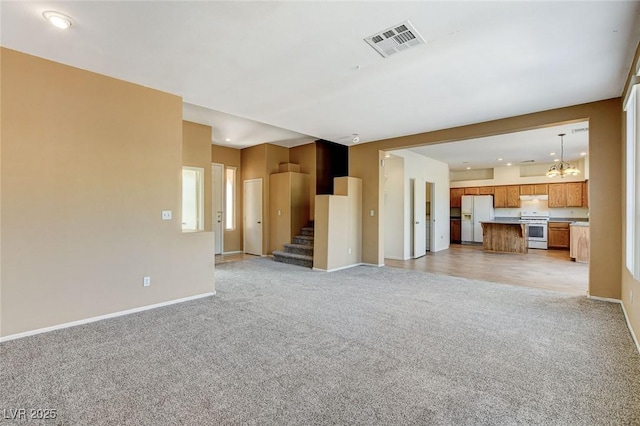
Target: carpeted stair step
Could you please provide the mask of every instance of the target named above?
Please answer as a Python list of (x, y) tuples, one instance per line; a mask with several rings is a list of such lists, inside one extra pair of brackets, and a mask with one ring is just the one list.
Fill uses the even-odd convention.
[(283, 251), (273, 251), (273, 257), (274, 261), (306, 267), (311, 268), (313, 267), (313, 257), (311, 256), (292, 253), (288, 253)]
[(314, 236), (314, 228), (312, 227), (303, 227), (301, 230), (301, 234), (304, 236)]
[(298, 235), (293, 238), (293, 243), (296, 244), (313, 246), (314, 238), (313, 236)]
[(313, 252), (314, 248), (312, 245), (294, 244), (284, 244), (285, 252), (287, 253), (298, 254), (308, 256), (313, 256)]

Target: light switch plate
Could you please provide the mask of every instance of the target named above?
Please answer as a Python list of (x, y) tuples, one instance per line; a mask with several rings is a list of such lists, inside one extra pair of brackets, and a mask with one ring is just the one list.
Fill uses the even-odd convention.
[(162, 220), (171, 220), (172, 218), (172, 211), (168, 210), (164, 211), (162, 211)]

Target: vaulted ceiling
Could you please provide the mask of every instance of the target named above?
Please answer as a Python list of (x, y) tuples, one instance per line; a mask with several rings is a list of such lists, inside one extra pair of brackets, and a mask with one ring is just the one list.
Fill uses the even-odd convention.
[[(279, 142), (289, 146), (319, 138), (350, 145), (354, 134), (359, 134), (360, 143), (457, 126), (620, 96), (634, 50), (640, 37), (640, 3), (611, 1), (421, 2), (273, 2), (134, 2), (92, 1), (82, 2), (1, 2), (1, 42), (2, 46), (183, 96), (185, 104), (185, 118), (213, 125), (215, 142), (240, 147), (265, 142)], [(363, 39), (409, 19), (424, 43), (384, 58), (373, 49)], [(53, 8), (74, 18), (75, 26), (63, 32), (44, 21), (42, 12)], [(264, 126), (254, 133), (242, 126)]]

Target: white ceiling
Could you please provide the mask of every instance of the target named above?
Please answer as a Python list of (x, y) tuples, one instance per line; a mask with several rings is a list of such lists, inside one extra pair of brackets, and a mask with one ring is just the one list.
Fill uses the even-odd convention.
[(480, 169), (507, 166), (508, 162), (513, 166), (537, 164), (545, 164), (550, 165), (561, 156), (561, 139), (558, 135), (564, 132), (564, 160), (574, 162), (582, 156), (581, 152), (588, 155), (589, 143), (588, 121), (585, 121), (508, 134), (426, 146), (410, 149), (417, 153), (449, 164), (451, 170)]
[[(620, 96), (640, 32), (640, 2), (598, 1), (548, 1), (395, 2), (373, 1), (339, 2), (316, 1), (208, 2), (94, 1), (78, 2), (2, 1), (0, 41), (3, 46), (182, 96), (187, 104), (184, 118), (203, 121), (214, 126), (214, 138), (227, 139), (238, 146), (283, 140), (285, 145), (297, 145), (305, 135), (350, 145), (354, 133), (364, 142), (452, 127)], [(362, 39), (407, 19), (416, 27), (427, 43), (384, 59)], [(64, 32), (47, 24), (40, 14), (49, 8), (71, 15), (78, 25)], [(240, 124), (252, 126), (252, 121), (287, 130), (283, 135), (257, 136)], [(225, 124), (234, 121), (229, 115), (250, 120)], [(214, 111), (209, 115), (194, 106)]]

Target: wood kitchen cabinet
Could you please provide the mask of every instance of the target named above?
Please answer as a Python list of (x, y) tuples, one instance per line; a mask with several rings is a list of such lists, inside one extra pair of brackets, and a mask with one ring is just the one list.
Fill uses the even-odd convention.
[(496, 186), (494, 189), (494, 208), (516, 208), (520, 207), (520, 187), (516, 185), (509, 185), (507, 186)]
[(464, 195), (480, 195), (480, 188), (476, 187), (468, 187), (464, 188)]
[(461, 220), (459, 219), (454, 219), (450, 220), (450, 241), (453, 242), (460, 242), (461, 240)]
[(507, 206), (507, 187), (505, 186), (496, 186), (494, 189), (494, 207), (497, 208), (506, 208)]
[(450, 207), (453, 208), (460, 208), (461, 206), (461, 198), (463, 194), (464, 196), (464, 188), (451, 188), (450, 191)]
[(566, 207), (583, 207), (583, 182), (569, 182), (564, 184), (566, 191)]
[(492, 186), (487, 186), (485, 187), (479, 187), (479, 195), (493, 195), (494, 193), (494, 187)]
[(565, 249), (569, 250), (570, 244), (570, 231), (568, 222), (548, 222), (548, 248)]
[(588, 181), (585, 181), (581, 184), (583, 185), (582, 192), (582, 207), (588, 208), (589, 207), (588, 194), (589, 185)]
[(520, 195), (548, 195), (548, 184), (529, 184), (527, 185), (520, 185)]
[(566, 188), (564, 183), (553, 183), (548, 185), (548, 208), (562, 208), (566, 206)]
[(511, 186), (507, 186), (507, 208), (518, 208), (521, 206), (520, 199), (520, 188), (516, 184)]

